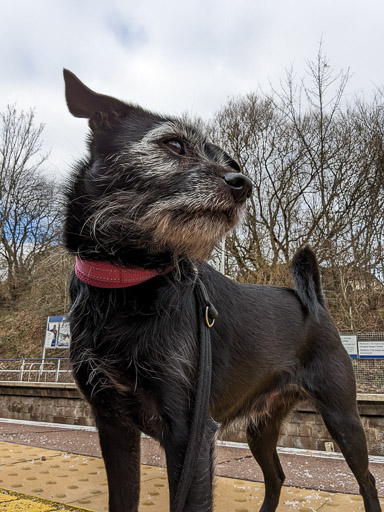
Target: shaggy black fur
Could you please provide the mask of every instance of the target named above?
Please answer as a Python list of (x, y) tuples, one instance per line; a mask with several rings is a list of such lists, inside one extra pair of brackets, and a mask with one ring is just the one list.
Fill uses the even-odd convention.
[[(240, 220), (251, 185), (240, 173), (238, 165), (219, 148), (210, 143), (198, 130), (177, 119), (163, 117), (91, 91), (70, 72), (65, 71), (66, 96), (69, 109), (75, 116), (88, 118), (92, 132), (89, 157), (75, 168), (67, 194), (68, 203), (65, 236), (67, 248), (84, 259), (162, 269), (172, 264), (173, 271), (131, 288), (105, 289), (90, 286), (72, 277), (70, 318), (72, 335), (71, 356), (74, 374), (80, 389), (93, 408), (108, 476), (111, 512), (138, 512), (141, 431), (159, 440), (166, 451), (171, 510), (188, 440), (194, 397), (197, 361), (197, 322), (194, 299), (195, 265), (219, 314), (212, 332), (213, 373), (210, 404), (212, 417), (224, 427), (237, 418), (246, 420), (249, 447), (264, 473), (266, 489), (262, 512), (275, 512), (284, 478), (276, 447), (281, 422), (291, 407), (304, 397), (313, 399), (333, 438), (337, 442), (357, 480), (368, 512), (380, 512), (374, 479), (368, 470), (366, 441), (356, 407), (356, 388), (351, 364), (325, 306), (316, 259), (308, 247), (294, 257), (293, 274), (296, 289), (236, 284), (200, 261), (207, 258), (222, 236)], [(195, 475), (184, 512), (208, 512), (212, 510), (212, 485), (214, 429), (209, 417), (197, 458)]]

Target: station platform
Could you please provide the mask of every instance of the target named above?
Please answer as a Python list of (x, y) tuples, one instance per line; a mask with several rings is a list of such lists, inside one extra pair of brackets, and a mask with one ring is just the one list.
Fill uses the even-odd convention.
[[(0, 422), (0, 512), (49, 512), (57, 510), (107, 512), (108, 489), (104, 465), (100, 455), (96, 433), (91, 430), (72, 429), (36, 425), (4, 423)], [(361, 497), (357, 493), (353, 479), (346, 472), (343, 461), (336, 456), (322, 459), (314, 454), (280, 453), (289, 484), (283, 487), (278, 512), (298, 512), (323, 511), (355, 512), (364, 510)], [(244, 448), (221, 445), (218, 449), (214, 509), (218, 512), (258, 512), (263, 500), (264, 488), (256, 463)], [(142, 447), (141, 490), (140, 511), (169, 512), (167, 479), (163, 451), (151, 440), (143, 438)], [(372, 462), (371, 469), (377, 479), (379, 494), (384, 498), (384, 461), (379, 459)], [(294, 467), (302, 470), (302, 477), (295, 478)], [(336, 492), (328, 492), (332, 483), (337, 483)], [(327, 482), (325, 491), (320, 488), (319, 481)], [(314, 486), (307, 485), (312, 479)]]

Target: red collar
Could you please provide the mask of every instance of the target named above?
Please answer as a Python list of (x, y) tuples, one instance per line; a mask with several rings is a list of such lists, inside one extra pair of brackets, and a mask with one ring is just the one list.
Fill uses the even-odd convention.
[(95, 262), (83, 260), (76, 256), (75, 272), (77, 277), (83, 282), (90, 285), (101, 288), (121, 288), (134, 286), (142, 283), (154, 277), (168, 273), (172, 269), (172, 265), (163, 271), (159, 271), (155, 269), (145, 269), (138, 267), (125, 267), (113, 265), (105, 262)]

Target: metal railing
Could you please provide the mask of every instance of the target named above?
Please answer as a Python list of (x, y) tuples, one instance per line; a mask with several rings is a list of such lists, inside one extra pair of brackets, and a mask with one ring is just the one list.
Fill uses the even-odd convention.
[(33, 358), (16, 358), (14, 359), (0, 359), (0, 380), (4, 381), (15, 382), (73, 382), (72, 374), (69, 366), (69, 362), (67, 358), (47, 358), (43, 359)]

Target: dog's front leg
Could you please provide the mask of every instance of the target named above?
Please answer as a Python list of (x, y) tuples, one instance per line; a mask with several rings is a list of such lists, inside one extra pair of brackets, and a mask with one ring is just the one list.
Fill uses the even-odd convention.
[(138, 508), (140, 491), (140, 432), (136, 428), (125, 425), (110, 422), (96, 417), (96, 421), (98, 429), (101, 448), (107, 474), (109, 493), (109, 512), (137, 512)]
[[(198, 453), (194, 453), (195, 463), (194, 475), (184, 508), (182, 512), (212, 512), (212, 507), (213, 464), (214, 446), (214, 438), (217, 428), (212, 419), (207, 418)], [(170, 512), (178, 510), (176, 500), (176, 492), (180, 477), (190, 433), (188, 425), (184, 422), (178, 422), (167, 434), (164, 438), (163, 444), (166, 454), (168, 475), (170, 494)]]

